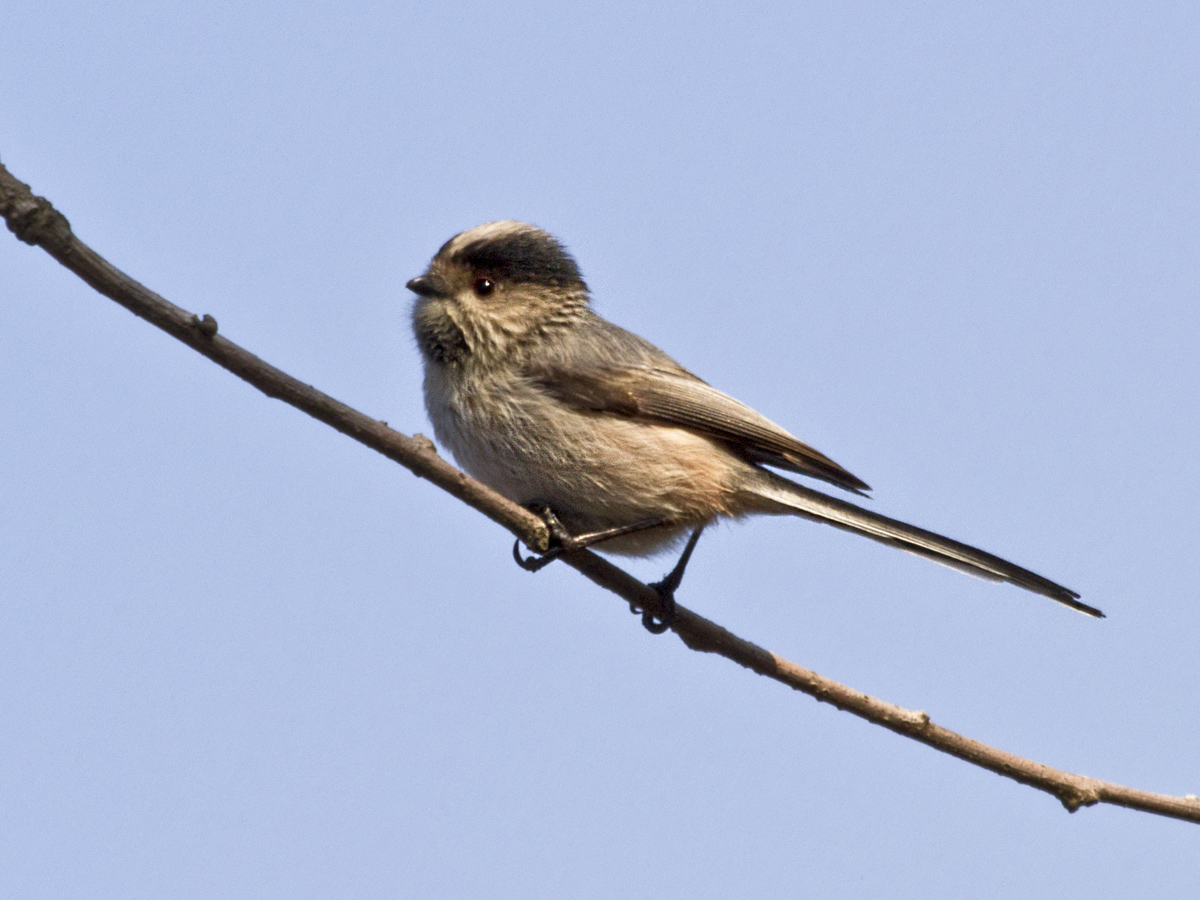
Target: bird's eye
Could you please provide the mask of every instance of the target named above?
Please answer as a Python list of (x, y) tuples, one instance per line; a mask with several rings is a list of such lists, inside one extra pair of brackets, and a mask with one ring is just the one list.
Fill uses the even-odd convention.
[(474, 281), (472, 287), (475, 294), (480, 297), (486, 297), (490, 295), (494, 292), (496, 285), (494, 281), (485, 277), (480, 277)]

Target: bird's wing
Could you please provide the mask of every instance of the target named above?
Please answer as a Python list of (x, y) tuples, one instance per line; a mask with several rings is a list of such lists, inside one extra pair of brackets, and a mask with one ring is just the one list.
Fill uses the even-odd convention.
[(823, 480), (860, 495), (870, 487), (845, 469), (744, 404), (706, 384), (685, 370), (654, 365), (538, 365), (525, 372), (531, 381), (561, 402), (579, 409), (685, 428), (723, 442), (750, 461), (778, 467)]

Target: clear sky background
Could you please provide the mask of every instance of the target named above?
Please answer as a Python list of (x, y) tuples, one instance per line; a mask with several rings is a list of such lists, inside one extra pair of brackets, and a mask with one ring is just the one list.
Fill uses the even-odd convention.
[[(81, 239), (176, 304), (217, 317), (223, 335), (403, 432), (428, 432), (404, 284), (453, 233), (499, 217), (529, 220), (559, 235), (578, 257), (600, 311), (819, 448), (876, 487), (872, 508), (982, 546), (1073, 587), (1110, 615), (1104, 622), (800, 519), (761, 520), (705, 534), (679, 600), (743, 636), (872, 695), (929, 712), (938, 723), (1050, 765), (1155, 791), (1200, 794), (1200, 362), (1200, 8), (1185, 3), (713, 4), (75, 2), (6, 0), (0, 66), (0, 160), (68, 215)], [(1076, 897), (1195, 896), (1199, 828), (1107, 806), (1068, 815), (1054, 799), (930, 750), (642, 628), (619, 601), (560, 565), (532, 577), (512, 564), (508, 533), (392, 463), (250, 387), (95, 293), (45, 255), (6, 236), (0, 259), (0, 896), (49, 898)], [(633, 563), (639, 577), (659, 578), (671, 559)]]

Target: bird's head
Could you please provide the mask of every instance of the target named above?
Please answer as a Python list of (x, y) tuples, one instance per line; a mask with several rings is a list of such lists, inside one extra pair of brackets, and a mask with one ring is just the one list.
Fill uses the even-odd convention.
[(588, 305), (588, 291), (575, 260), (555, 237), (533, 226), (513, 221), (500, 221), (482, 225), (454, 236), (437, 252), (425, 273), (409, 281), (406, 286), (419, 296), (413, 311), (414, 329), (423, 354), (431, 362), (457, 365), (469, 357), (501, 358), (578, 319)]

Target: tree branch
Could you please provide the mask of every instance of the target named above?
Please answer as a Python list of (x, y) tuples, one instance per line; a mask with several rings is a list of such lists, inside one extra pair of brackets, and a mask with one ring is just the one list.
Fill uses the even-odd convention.
[[(428, 437), (404, 435), (275, 368), (217, 333), (217, 322), (209, 315), (198, 317), (174, 305), (121, 272), (76, 238), (66, 218), (0, 165), (0, 210), (9, 228), (21, 241), (40, 247), (98, 291), (147, 320), (268, 395), (292, 405), (424, 477), (509, 530), (532, 549), (543, 553), (549, 546), (549, 533), (541, 519), (442, 460)], [(719, 654), (751, 670), (864, 719), (993, 772), (1054, 795), (1070, 811), (1104, 802), (1200, 824), (1200, 797), (1179, 797), (1147, 792), (1056, 769), (988, 746), (932, 723), (928, 715), (883, 702), (813, 672), (733, 634), (680, 605), (672, 630), (693, 650)], [(561, 557), (567, 564), (637, 608), (658, 611), (659, 596), (646, 585), (591, 551), (576, 551)]]

